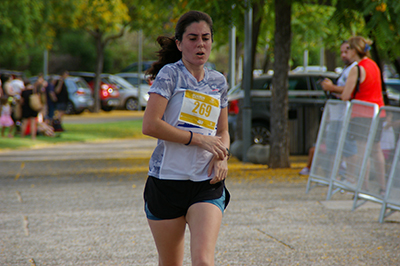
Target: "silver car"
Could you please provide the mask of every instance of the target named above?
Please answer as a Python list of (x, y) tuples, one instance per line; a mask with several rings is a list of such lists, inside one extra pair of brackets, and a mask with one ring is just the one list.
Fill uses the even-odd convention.
[(85, 109), (89, 110), (93, 108), (94, 104), (94, 98), (93, 93), (86, 81), (79, 77), (68, 76), (65, 82), (68, 90), (69, 100), (67, 107), (66, 114), (78, 114), (82, 113)]
[[(138, 110), (139, 100), (138, 102), (139, 95), (138, 85), (134, 86), (122, 77), (118, 75), (106, 74), (108, 75), (102, 74), (102, 78), (108, 83), (116, 85), (119, 89), (120, 95), (120, 104), (119, 108), (130, 110)], [(140, 105), (143, 109), (147, 106), (147, 102), (149, 97), (148, 93), (150, 86), (147, 84), (140, 84)]]
[[(74, 76), (68, 76), (65, 81), (66, 86), (68, 91), (68, 101), (67, 105), (66, 114), (81, 114), (85, 110), (91, 110), (94, 106), (94, 98), (92, 90), (85, 80), (83, 78)], [(52, 83), (56, 83), (60, 79), (60, 75), (51, 75), (45, 78), (48, 81), (52, 80)], [(28, 78), (31, 83), (35, 83), (38, 77), (36, 76)]]

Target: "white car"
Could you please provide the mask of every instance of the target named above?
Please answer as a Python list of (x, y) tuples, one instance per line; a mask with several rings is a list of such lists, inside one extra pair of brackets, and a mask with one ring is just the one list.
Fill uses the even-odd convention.
[(148, 93), (150, 86), (147, 82), (140, 84), (140, 96), (139, 93), (138, 86), (132, 84), (118, 74), (114, 75), (109, 74), (105, 75), (103, 73), (102, 78), (108, 83), (116, 85), (118, 87), (120, 95), (120, 104), (119, 108), (130, 110), (138, 110), (139, 103), (138, 98), (140, 101), (140, 105), (143, 109), (147, 106), (147, 102), (149, 97)]

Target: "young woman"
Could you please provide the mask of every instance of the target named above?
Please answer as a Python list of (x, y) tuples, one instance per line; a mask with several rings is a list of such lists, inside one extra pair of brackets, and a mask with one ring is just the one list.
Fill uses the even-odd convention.
[[(382, 93), (381, 74), (379, 67), (370, 57), (369, 51), (371, 47), (372, 42), (360, 36), (350, 37), (348, 41), (349, 45), (348, 56), (350, 60), (357, 62), (359, 67), (354, 67), (350, 69), (348, 78), (341, 94), (341, 99), (345, 101), (354, 99), (377, 104), (381, 108), (384, 104)], [(380, 144), (380, 133), (378, 133), (375, 138), (373, 149), (375, 151), (372, 153), (375, 164), (375, 169), (378, 174), (378, 178), (380, 185), (380, 195), (384, 196), (386, 188), (385, 175), (385, 159)], [(351, 118), (360, 125), (369, 124), (371, 119), (371, 114), (362, 110)], [(366, 141), (356, 137), (358, 153), (363, 153), (365, 150)], [(364, 132), (356, 133), (360, 131), (366, 130), (362, 127), (354, 127), (352, 130), (355, 136), (361, 135), (362, 136)], [(366, 176), (369, 176), (369, 164), (366, 174)], [(356, 85), (359, 78), (359, 85), (358, 90)], [(369, 182), (367, 178), (364, 187)], [(356, 165), (356, 163), (352, 163), (349, 165)], [(383, 112), (380, 116), (384, 116)]]
[(150, 160), (149, 173), (144, 192), (145, 210), (159, 255), (159, 265), (182, 265), (184, 249), (184, 236), (186, 224), (188, 224), (191, 236), (191, 251), (192, 265), (214, 265), (214, 252), (223, 212), (229, 201), (229, 193), (225, 187), (224, 181), (227, 175), (227, 161), (229, 157), (229, 142), (227, 104), (227, 81), (221, 73), (208, 69), (204, 66), (210, 55), (213, 38), (212, 20), (206, 13), (195, 11), (189, 11), (180, 18), (176, 26), (174, 38), (160, 36), (157, 40), (162, 49), (158, 52), (159, 59), (148, 72), (155, 80), (149, 92), (150, 96), (143, 120), (143, 134), (158, 138), (158, 144)]

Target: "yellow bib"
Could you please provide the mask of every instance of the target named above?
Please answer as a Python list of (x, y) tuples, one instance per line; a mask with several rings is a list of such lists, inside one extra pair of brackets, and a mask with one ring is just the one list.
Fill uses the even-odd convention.
[(220, 114), (220, 101), (216, 98), (206, 94), (189, 90), (185, 90), (184, 97), (179, 117), (179, 121), (185, 122), (194, 125), (211, 130), (215, 130), (216, 125)]

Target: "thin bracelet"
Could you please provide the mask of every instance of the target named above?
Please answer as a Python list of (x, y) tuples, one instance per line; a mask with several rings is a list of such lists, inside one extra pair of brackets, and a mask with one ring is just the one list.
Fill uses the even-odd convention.
[(232, 154), (230, 150), (227, 148), (226, 147), (227, 155), (227, 160), (229, 160)]
[(187, 146), (190, 145), (191, 141), (192, 141), (193, 133), (192, 131), (189, 131), (191, 135), (190, 136), (189, 142), (187, 144), (183, 144)]

